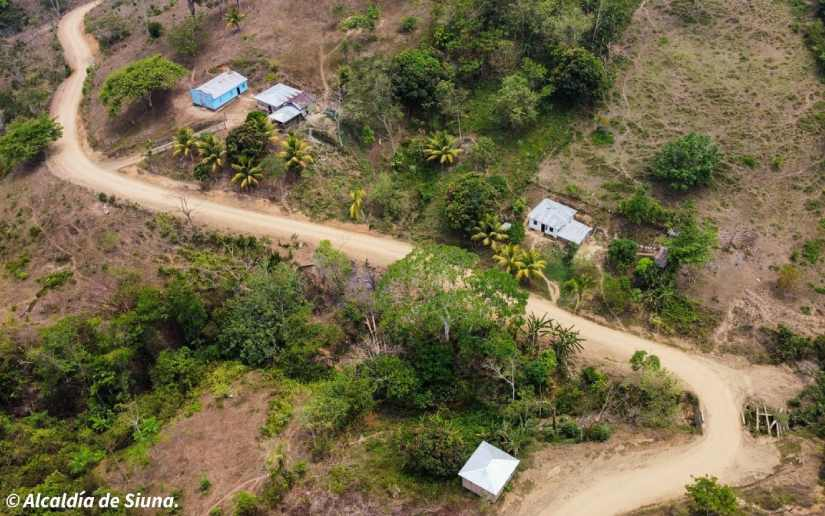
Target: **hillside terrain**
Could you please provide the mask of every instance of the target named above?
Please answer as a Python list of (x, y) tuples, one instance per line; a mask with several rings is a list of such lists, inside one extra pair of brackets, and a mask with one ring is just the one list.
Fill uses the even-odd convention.
[[(173, 498), (178, 508), (157, 514), (588, 514), (712, 514), (821, 513), (825, 427), (825, 310), (822, 139), (825, 105), (820, 65), (825, 61), (825, 6), (817, 2), (650, 0), (327, 2), (97, 2), (79, 7), (54, 24), (66, 4), (0, 1), (3, 62), (0, 73), (0, 401), (0, 494), (119, 493), (134, 491)], [(464, 489), (455, 475), (482, 439), (522, 460), (515, 476), (495, 505)], [(527, 229), (529, 210), (545, 197), (579, 209), (575, 220), (594, 229), (579, 246)], [(279, 81), (298, 86), (315, 97), (309, 112), (285, 129), (257, 110), (251, 95)], [(251, 91), (216, 113), (192, 105), (188, 89), (229, 68), (249, 77)], [(5, 506), (15, 516), (27, 509)]]

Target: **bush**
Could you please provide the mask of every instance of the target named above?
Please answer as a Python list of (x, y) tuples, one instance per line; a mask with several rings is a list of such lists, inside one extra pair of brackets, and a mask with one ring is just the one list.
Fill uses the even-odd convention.
[(498, 204), (499, 192), (482, 174), (468, 173), (449, 183), (446, 189), (445, 201), (442, 214), (447, 227), (455, 231), (459, 231), (468, 235), (472, 233), (474, 227), (484, 216), (498, 211)]
[(801, 278), (801, 273), (795, 265), (791, 264), (786, 264), (779, 268), (776, 283), (776, 285), (780, 292), (784, 294), (792, 292), (797, 289)]
[(460, 432), (450, 420), (445, 419), (438, 414), (424, 419), (413, 429), (399, 434), (397, 441), (403, 460), (403, 468), (410, 473), (427, 477), (438, 478), (453, 478), (461, 468), (468, 455), (468, 448)]
[(8, 125), (5, 132), (0, 137), (0, 176), (10, 172), (19, 165), (32, 161), (41, 156), (49, 144), (57, 140), (62, 134), (62, 126), (54, 121), (48, 115), (44, 114), (30, 119), (18, 118)]
[(192, 17), (188, 17), (180, 23), (173, 26), (167, 37), (170, 45), (178, 55), (187, 58), (192, 58), (200, 53), (208, 35), (204, 29), (204, 16), (200, 14)]
[(317, 397), (308, 404), (304, 414), (305, 419), (308, 429), (317, 437), (333, 434), (345, 428), (374, 406), (374, 395), (376, 387), (370, 378), (365, 375), (358, 374), (352, 369), (346, 369), (339, 373), (331, 380), (323, 384)]
[(603, 442), (608, 441), (613, 432), (613, 428), (608, 423), (597, 423), (588, 428), (585, 433), (585, 439), (590, 441)]
[(696, 478), (692, 484), (686, 485), (686, 491), (689, 498), (692, 513), (699, 515), (714, 516), (725, 516), (734, 515), (739, 513), (736, 494), (731, 487), (719, 483), (717, 477), (707, 476)]
[(419, 21), (417, 17), (413, 16), (408, 16), (403, 18), (400, 26), (400, 31), (403, 33), (412, 33), (417, 29)]
[(257, 497), (253, 494), (247, 491), (239, 491), (234, 498), (235, 508), (233, 514), (235, 516), (256, 516), (263, 514), (261, 505)]
[(230, 130), (226, 139), (226, 147), (228, 160), (234, 163), (238, 161), (241, 156), (246, 156), (251, 159), (257, 160), (263, 157), (267, 150), (273, 133), (272, 125), (265, 113), (254, 111), (248, 114), (243, 124)]
[(624, 239), (620, 238), (614, 240), (609, 244), (608, 253), (608, 259), (611, 265), (618, 270), (624, 270), (635, 262), (638, 250), (638, 246), (636, 242), (630, 239)]
[(157, 39), (161, 37), (163, 33), (163, 26), (160, 22), (156, 21), (151, 21), (147, 23), (147, 32), (151, 39)]
[(670, 188), (679, 191), (685, 191), (695, 187), (708, 185), (721, 162), (721, 154), (717, 146), (706, 134), (691, 133), (681, 138), (666, 144), (654, 159), (651, 172), (654, 177), (667, 183)]
[(408, 407), (413, 408), (427, 406), (429, 399), (428, 393), (423, 392), (414, 368), (410, 364), (398, 357), (386, 355), (381, 355), (364, 362), (361, 366), (365, 375), (369, 377), (375, 389), (374, 397), (378, 401), (402, 407)]
[(539, 94), (531, 89), (528, 79), (519, 73), (507, 76), (502, 80), (502, 84), (495, 101), (495, 111), (508, 126), (515, 129), (523, 129), (533, 124), (538, 117)]
[(552, 73), (552, 82), (558, 95), (568, 101), (578, 103), (591, 104), (603, 98), (610, 85), (610, 78), (602, 61), (586, 49), (580, 47), (564, 48), (557, 53), (556, 58), (557, 64)]
[(151, 372), (152, 383), (155, 388), (171, 388), (186, 393), (197, 385), (203, 372), (202, 364), (193, 355), (190, 349), (185, 346), (177, 350), (163, 350), (159, 355)]
[(428, 51), (423, 49), (409, 49), (401, 52), (393, 58), (391, 65), (391, 75), (393, 91), (397, 98), (410, 109), (417, 110), (425, 110), (435, 105), (437, 100), (436, 89), (439, 82), (448, 78), (446, 70), (438, 58)]
[(601, 294), (602, 301), (609, 311), (616, 315), (621, 315), (630, 311), (633, 307), (640, 299), (640, 292), (636, 289), (634, 289), (629, 278), (625, 276), (616, 277), (609, 274), (604, 274), (602, 283)]
[(572, 439), (577, 441), (581, 440), (583, 433), (581, 429), (574, 419), (566, 418), (558, 424), (558, 433), (561, 438), (568, 439)]
[(618, 207), (619, 213), (626, 217), (631, 222), (637, 225), (647, 224), (656, 225), (661, 225), (666, 223), (671, 217), (670, 212), (663, 207), (655, 198), (651, 197), (645, 189), (640, 188), (630, 197), (621, 201)]

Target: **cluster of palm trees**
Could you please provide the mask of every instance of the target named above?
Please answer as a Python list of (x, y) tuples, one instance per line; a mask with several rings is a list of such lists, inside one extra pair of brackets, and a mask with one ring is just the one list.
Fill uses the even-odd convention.
[[(218, 137), (211, 133), (196, 135), (191, 128), (182, 128), (177, 130), (172, 143), (173, 156), (193, 161), (196, 157), (200, 160), (196, 163), (194, 174), (197, 179), (203, 181), (207, 180), (224, 168), (227, 163), (227, 150), (225, 145)], [(276, 154), (283, 161), (290, 172), (299, 174), (314, 162), (310, 145), (299, 137), (291, 133), (282, 142), (272, 128), (268, 133), (269, 140), (274, 144), (281, 144), (282, 150)], [(265, 172), (260, 160), (252, 156), (240, 154), (230, 166), (234, 172), (231, 178), (232, 183), (238, 185), (241, 190), (256, 188), (263, 179)]]
[(544, 273), (546, 262), (542, 257), (540, 253), (532, 249), (525, 249), (518, 244), (508, 243), (509, 237), (506, 227), (495, 214), (487, 214), (473, 229), (472, 240), (492, 249), (494, 262), (503, 270), (514, 275), (520, 281), (528, 282), (534, 279), (546, 280)]
[[(177, 130), (173, 142), (173, 156), (180, 157), (181, 160), (186, 159), (193, 160), (197, 154), (200, 159), (196, 166), (196, 174), (203, 174), (207, 176), (216, 173), (224, 167), (227, 155), (225, 145), (213, 133), (204, 133), (196, 136), (192, 128), (182, 128)], [(206, 177), (199, 177), (199, 179), (206, 179)]]

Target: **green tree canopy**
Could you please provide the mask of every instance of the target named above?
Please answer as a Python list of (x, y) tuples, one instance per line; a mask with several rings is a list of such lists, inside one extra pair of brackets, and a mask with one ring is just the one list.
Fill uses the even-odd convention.
[(686, 485), (686, 490), (690, 501), (691, 509), (693, 514), (708, 516), (731, 516), (739, 513), (736, 494), (731, 487), (719, 483), (716, 477), (708, 476), (696, 478), (692, 484)]
[(104, 82), (100, 94), (101, 101), (108, 108), (110, 115), (114, 116), (120, 112), (124, 105), (140, 100), (145, 100), (151, 110), (153, 93), (173, 89), (177, 82), (187, 74), (187, 70), (181, 66), (159, 55), (154, 55), (134, 62), (111, 73)]
[(43, 114), (37, 117), (29, 119), (18, 118), (8, 125), (5, 133), (0, 136), (0, 175), (7, 173), (19, 165), (31, 161), (40, 156), (49, 144), (59, 139), (62, 134), (62, 126), (53, 120), (47, 115)]
[(401, 52), (393, 58), (390, 68), (393, 90), (398, 99), (410, 109), (427, 109), (435, 105), (437, 98), (436, 94), (439, 82), (448, 78), (447, 72), (440, 60), (427, 50), (421, 49), (409, 49)]
[(459, 177), (448, 184), (445, 193), (445, 200), (442, 213), (444, 221), (450, 229), (470, 235), (474, 234), (473, 230), (484, 217), (498, 212), (498, 200), (501, 193), (482, 174), (469, 173)]
[(552, 78), (557, 94), (569, 101), (580, 103), (589, 104), (601, 99), (607, 91), (610, 84), (610, 78), (602, 61), (585, 48), (574, 47), (561, 50), (556, 55), (557, 65), (553, 71)]
[(705, 186), (709, 184), (714, 173), (718, 168), (721, 162), (721, 154), (718, 147), (708, 135), (691, 133), (679, 139), (666, 144), (656, 156), (652, 165), (652, 176), (666, 183), (672, 190), (685, 191), (698, 186)]
[(517, 73), (508, 76), (503, 79), (501, 87), (495, 101), (495, 111), (511, 128), (520, 129), (527, 127), (536, 121), (538, 114), (538, 106), (541, 98), (539, 94), (531, 89), (529, 81), (523, 74)]

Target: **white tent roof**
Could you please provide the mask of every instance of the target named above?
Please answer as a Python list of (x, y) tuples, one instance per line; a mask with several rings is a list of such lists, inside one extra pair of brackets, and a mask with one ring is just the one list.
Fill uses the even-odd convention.
[(295, 107), (291, 105), (287, 105), (272, 113), (269, 117), (270, 119), (280, 123), (285, 124), (292, 120), (301, 115), (301, 111)]
[(213, 98), (217, 98), (246, 82), (247, 78), (234, 71), (227, 71), (213, 78), (195, 89), (207, 94)]
[(498, 496), (512, 476), (520, 461), (505, 452), (483, 441), (468, 460), (459, 473), (459, 476), (480, 487), (494, 496)]
[(288, 102), (293, 98), (302, 93), (300, 90), (293, 88), (282, 83), (279, 83), (262, 92), (255, 96), (255, 99), (274, 108), (279, 108)]
[(580, 245), (587, 237), (592, 230), (590, 227), (575, 220), (563, 226), (558, 233), (558, 237), (573, 243)]

